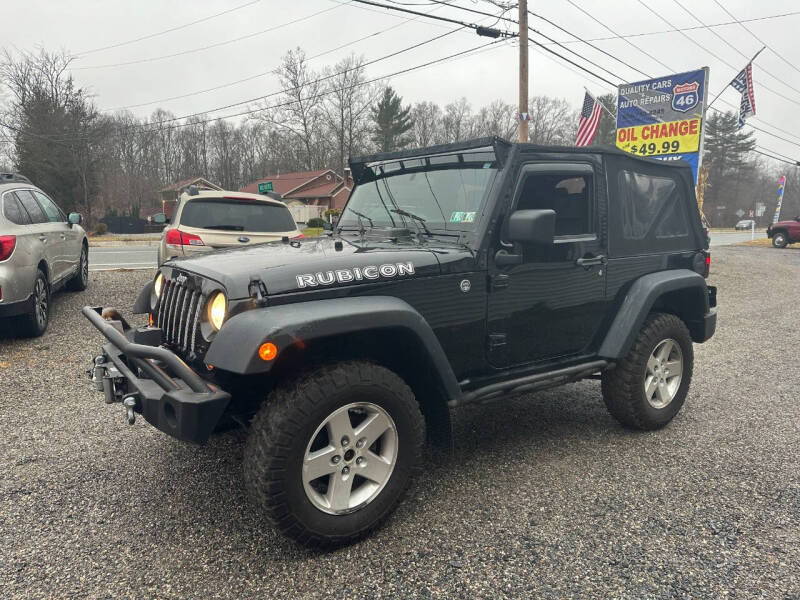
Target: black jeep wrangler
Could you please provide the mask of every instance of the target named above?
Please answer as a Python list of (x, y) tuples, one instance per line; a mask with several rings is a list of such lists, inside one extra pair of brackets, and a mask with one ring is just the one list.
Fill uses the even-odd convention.
[(83, 314), (108, 338), (90, 373), (108, 402), (122, 401), (132, 423), (137, 413), (161, 431), (183, 440), (203, 443), (222, 422), (237, 422), (249, 429), (244, 456), (244, 479), (255, 502), (282, 532), (303, 543), (320, 547), (350, 542), (369, 533), (393, 510), (417, 469), (425, 440), (449, 442), (450, 410), (467, 403), (507, 397), (587, 378), (601, 378), (603, 398), (611, 414), (625, 426), (647, 430), (666, 426), (684, 404), (693, 372), (693, 345), (712, 337), (716, 323), (716, 289), (706, 285), (710, 261), (688, 165), (634, 157), (609, 148), (552, 148), (484, 139), (351, 160), (355, 187), (335, 229), (322, 237), (229, 249), (167, 262), (139, 295), (133, 312), (150, 314), (148, 327), (133, 327), (114, 309), (84, 307)]

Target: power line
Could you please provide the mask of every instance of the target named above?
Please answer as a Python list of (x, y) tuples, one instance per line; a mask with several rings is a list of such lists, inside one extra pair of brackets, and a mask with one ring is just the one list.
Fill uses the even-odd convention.
[[(351, 0), (354, 2), (400, 12), (422, 16), (435, 20), (456, 24), (475, 30), (479, 35), (483, 35), (489, 37), (515, 37), (515, 34), (487, 27), (482, 27), (474, 23), (469, 23), (437, 15), (433, 15), (397, 6), (388, 5), (370, 0)], [(496, 15), (488, 15), (492, 17), (496, 17)]]
[(758, 36), (749, 28), (743, 23), (750, 22), (750, 20), (739, 20), (722, 4), (717, 0), (713, 1), (731, 18), (760, 43), (765, 46), (782, 61), (790, 67), (800, 73), (800, 69), (791, 62), (786, 59)]
[[(72, 67), (72, 70), (82, 70), (110, 68), (153, 62), (186, 55), (219, 47), (227, 45), (262, 35), (312, 18), (324, 13), (328, 12), (345, 5), (337, 3), (335, 6), (320, 10), (305, 16), (249, 34), (204, 46), (186, 50), (170, 54), (129, 61), (110, 64), (84, 66), (82, 67)], [(349, 2), (355, 1), (353, 0), (346, 0)]]
[(74, 56), (78, 59), (86, 55), (93, 53), (116, 48), (142, 41), (177, 31), (233, 12), (248, 7), (261, 1), (259, 0), (252, 0), (243, 4), (203, 18), (181, 25), (157, 32), (122, 42), (85, 51), (79, 52)]
[[(662, 15), (649, 6), (642, 0), (637, 0), (642, 6), (669, 26), (679, 33), (693, 44), (730, 68), (736, 73), (741, 70), (709, 49), (700, 44), (693, 38), (682, 31), (678, 31), (672, 23)], [(777, 96), (782, 98), (796, 105), (800, 106), (800, 101), (789, 97), (767, 86), (762, 82), (758, 82), (761, 87)], [(800, 90), (794, 89), (800, 93)]]
[[(226, 88), (266, 76), (275, 73), (276, 69), (271, 70), (253, 75), (231, 82), (166, 98), (108, 109), (103, 109), (103, 112), (112, 112), (120, 110), (125, 110), (180, 99)], [(402, 21), (385, 29), (369, 34), (355, 40), (340, 45), (330, 49), (308, 57), (307, 60), (312, 60), (326, 55), (341, 49), (358, 43), (365, 40), (382, 34), (417, 20), (420, 17), (414, 17)]]
[[(264, 100), (284, 93), (289, 90), (280, 90), (268, 94), (194, 113), (147, 124), (147, 127), (159, 126), (163, 124), (204, 115), (210, 112), (215, 112), (247, 104)], [(457, 28), (394, 52), (382, 56), (362, 64), (362, 68), (368, 66), (407, 52), (441, 39), (463, 29), (463, 27)], [(351, 69), (350, 69), (329, 74), (308, 82), (307, 85), (311, 85), (331, 79), (343, 74)], [(290, 88), (290, 90), (295, 90), (298, 88)]]

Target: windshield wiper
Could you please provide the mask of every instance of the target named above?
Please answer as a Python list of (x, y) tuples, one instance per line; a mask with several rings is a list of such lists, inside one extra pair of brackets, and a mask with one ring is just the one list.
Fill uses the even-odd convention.
[(237, 225), (207, 225), (202, 228), (207, 229), (221, 230), (238, 231), (244, 231), (244, 227)]
[(416, 222), (414, 223), (419, 223), (429, 237), (433, 237), (432, 231), (430, 231), (425, 223), (425, 219), (419, 216), (399, 208), (391, 209), (391, 212), (410, 218)]
[(370, 217), (352, 209), (348, 210), (358, 217), (360, 233), (361, 231), (362, 235), (365, 230), (363, 224), (362, 219), (366, 219), (369, 223), (371, 229), (375, 227), (372, 219)]

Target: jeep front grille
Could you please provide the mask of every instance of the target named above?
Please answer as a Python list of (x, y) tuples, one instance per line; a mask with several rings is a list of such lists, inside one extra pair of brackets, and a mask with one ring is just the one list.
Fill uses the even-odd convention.
[(166, 343), (188, 354), (190, 358), (195, 358), (201, 312), (205, 304), (205, 299), (200, 290), (174, 280), (165, 280), (163, 289), (157, 307), (154, 324), (162, 329)]

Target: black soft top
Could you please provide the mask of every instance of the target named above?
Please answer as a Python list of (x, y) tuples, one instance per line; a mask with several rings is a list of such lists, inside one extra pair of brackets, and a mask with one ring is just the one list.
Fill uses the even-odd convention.
[(570, 146), (542, 145), (526, 143), (512, 143), (500, 137), (483, 137), (460, 142), (385, 153), (379, 153), (351, 158), (349, 162), (354, 179), (357, 183), (361, 179), (366, 166), (373, 164), (411, 158), (415, 158), (473, 150), (482, 150), (493, 151), (500, 165), (504, 165), (509, 154), (515, 149), (523, 153), (551, 154), (606, 155), (620, 157), (666, 168), (690, 169), (689, 164), (682, 160), (662, 160), (634, 155), (609, 145), (601, 145), (580, 147)]

